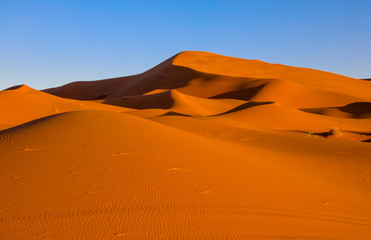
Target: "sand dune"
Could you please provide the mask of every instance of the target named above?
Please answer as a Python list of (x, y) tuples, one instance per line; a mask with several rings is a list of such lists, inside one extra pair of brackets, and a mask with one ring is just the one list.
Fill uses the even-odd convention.
[(117, 100), (132, 96), (150, 95), (168, 90), (175, 90), (180, 93), (202, 98), (227, 99), (232, 99), (248, 101), (272, 101), (286, 106), (298, 108), (336, 108), (356, 102), (371, 102), (370, 82), (351, 78), (331, 73), (311, 69), (292, 67), (283, 65), (266, 63), (261, 61), (240, 59), (209, 53), (188, 51), (177, 54), (155, 67), (141, 74), (132, 77), (120, 78), (89, 82), (75, 82), (61, 87), (45, 90), (46, 92), (69, 98), (91, 100), (101, 100), (106, 104), (123, 105)]
[(132, 76), (95, 81), (69, 83), (60, 87), (39, 91), (24, 85), (12, 87), (0, 92), (0, 211), (0, 239), (369, 239), (371, 235), (371, 146), (371, 82), (316, 70), (222, 56), (212, 53), (188, 51), (177, 54), (144, 73)]
[(363, 121), (348, 119), (342, 119), (331, 117), (314, 115), (294, 108), (288, 107), (272, 102), (249, 102), (229, 111), (209, 118), (212, 121), (219, 121), (223, 123), (231, 122), (241, 127), (254, 128), (258, 127), (279, 130), (291, 130), (314, 131), (326, 131), (333, 127), (339, 128), (345, 131), (358, 131), (371, 132), (371, 119), (364, 119)]
[(347, 104), (358, 101), (363, 101), (363, 99), (341, 93), (316, 89), (305, 87), (291, 81), (283, 80), (270, 79), (268, 80), (263, 80), (255, 81), (250, 87), (229, 92), (214, 96), (212, 98), (222, 99), (226, 98), (233, 99), (237, 99), (251, 101), (273, 101), (288, 106), (300, 108), (300, 107), (304, 108), (314, 106), (321, 107), (338, 106)]
[[(249, 60), (234, 58), (203, 52), (196, 52), (188, 51), (180, 54), (176, 57), (173, 63), (173, 65), (187, 67), (202, 72), (216, 74), (239, 77), (247, 77), (261, 79), (278, 79), (290, 81), (297, 83), (301, 85), (318, 89), (342, 93), (348, 95), (356, 94), (360, 98), (370, 99), (369, 83), (358, 79), (354, 79), (331, 73), (311, 69), (294, 67), (277, 64), (272, 64), (256, 60)], [(353, 84), (348, 84), (350, 80)], [(326, 79), (325, 83), (322, 79)]]
[(310, 108), (306, 109), (301, 109), (304, 111), (318, 114), (337, 117), (352, 118), (371, 118), (371, 103), (369, 102), (354, 102), (347, 105), (340, 107), (315, 108), (311, 109)]
[(175, 90), (168, 90), (159, 93), (143, 95), (137, 95), (111, 99), (104, 101), (104, 103), (112, 105), (121, 106), (129, 108), (140, 109), (150, 109), (154, 108), (163, 109), (170, 109), (175, 112), (183, 114), (192, 115), (213, 115), (221, 113), (239, 105), (244, 102), (232, 99), (205, 99), (183, 94)]
[[(176, 89), (181, 92), (190, 95), (202, 97), (210, 97), (232, 91), (245, 89), (247, 85), (251, 85), (253, 81), (280, 80), (297, 84), (301, 86), (353, 96), (355, 94), (357, 98), (371, 100), (369, 86), (369, 82), (351, 78), (331, 73), (311, 69), (292, 67), (283, 65), (266, 63), (261, 61), (240, 59), (203, 52), (197, 52), (187, 51), (174, 56), (155, 67), (143, 73), (132, 77), (111, 79), (102, 81), (86, 82), (75, 82), (58, 88), (48, 89), (44, 91), (57, 95), (70, 98), (83, 99), (93, 99), (117, 97), (121, 97), (127, 95), (140, 95), (158, 89)], [(67, 94), (74, 91), (77, 93), (71, 94)], [(321, 79), (326, 79), (325, 83)], [(94, 96), (89, 94), (94, 92)]]
[[(118, 113), (95, 111), (67, 113), (50, 117), (5, 131), (0, 135), (3, 160), (2, 165), (2, 185), (6, 191), (1, 204), (5, 208), (2, 212), (2, 232), (4, 238), (33, 236), (38, 237), (48, 236), (53, 229), (54, 236), (66, 237), (79, 232), (79, 223), (90, 224), (89, 232), (83, 231), (85, 239), (96, 236), (109, 238), (119, 234), (138, 237), (199, 237), (203, 236), (236, 237), (273, 237), (277, 235), (300, 237), (323, 236), (366, 237), (371, 224), (364, 212), (358, 210), (357, 206), (367, 204), (366, 197), (370, 197), (369, 193), (361, 190), (368, 185), (348, 182), (340, 178), (338, 173), (318, 178), (318, 172), (312, 173), (295, 164), (291, 165), (273, 158), (284, 154), (265, 151), (257, 156), (251, 151), (258, 149), (230, 144), (182, 132), (138, 118)], [(343, 173), (356, 174), (343, 166), (334, 165), (335, 169)], [(301, 162), (315, 166), (320, 163), (301, 159)], [(18, 154), (20, 158), (12, 159), (13, 154)], [(50, 155), (54, 158), (35, 158)], [(344, 187), (338, 188), (339, 182), (343, 183)], [(18, 228), (25, 228), (19, 233)], [(328, 228), (322, 229), (324, 223)], [(186, 226), (181, 224), (190, 221)]]
[(88, 102), (84, 102), (73, 100), (60, 98), (37, 90), (31, 88), (25, 85), (20, 85), (1, 91), (0, 92), (0, 112), (2, 113), (0, 123), (5, 126), (15, 126), (35, 119), (60, 113), (65, 112), (81, 110), (98, 110), (117, 111), (121, 112), (128, 111), (128, 109), (111, 106), (103, 106), (99, 104)]

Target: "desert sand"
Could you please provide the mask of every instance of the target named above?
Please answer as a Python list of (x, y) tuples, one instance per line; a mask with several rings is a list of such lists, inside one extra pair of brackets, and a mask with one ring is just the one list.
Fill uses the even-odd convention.
[(353, 239), (371, 239), (371, 81), (351, 78), (328, 72), (223, 56), (205, 52), (186, 51), (178, 54), (142, 74), (96, 81), (76, 82), (41, 91), (24, 84), (0, 91), (0, 239)]

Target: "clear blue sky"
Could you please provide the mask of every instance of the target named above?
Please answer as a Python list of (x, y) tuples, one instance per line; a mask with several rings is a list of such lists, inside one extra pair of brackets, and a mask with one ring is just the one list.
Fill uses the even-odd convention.
[(180, 51), (189, 50), (200, 50), (249, 59), (258, 59), (269, 62), (319, 69), (359, 78), (371, 77), (371, 0), (184, 0), (4, 0), (0, 0), (0, 89), (23, 83), (38, 89), (61, 85), (73, 81), (92, 80), (136, 74), (148, 69)]

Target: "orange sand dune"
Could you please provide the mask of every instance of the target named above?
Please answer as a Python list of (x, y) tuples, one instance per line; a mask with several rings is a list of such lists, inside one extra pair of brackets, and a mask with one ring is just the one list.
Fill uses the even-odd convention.
[[(336, 153), (328, 160), (328, 154), (322, 158), (312, 161), (310, 156), (239, 145), (197, 136), (124, 114), (104, 111), (82, 111), (62, 114), (7, 130), (0, 134), (2, 162), (1, 175), (2, 196), (1, 200), (1, 234), (4, 239), (33, 237), (38, 238), (57, 238), (82, 237), (88, 239), (114, 238), (120, 236), (140, 238), (232, 238), (236, 237), (266, 239), (279, 237), (286, 238), (319, 238), (324, 239), (339, 238), (346, 239), (351, 238), (360, 239), (368, 237), (371, 229), (369, 184), (363, 179), (371, 169), (363, 163), (362, 158), (352, 159)], [(340, 164), (335, 162), (354, 160), (360, 169), (351, 171), (349, 162)], [(341, 175), (346, 174), (356, 179), (349, 181)], [(326, 165), (331, 165), (331, 173), (324, 174), (330, 168)], [(363, 147), (364, 151), (371, 153), (369, 148)], [(308, 171), (308, 166), (318, 171)], [(340, 150), (333, 146), (333, 151)]]
[(192, 115), (213, 115), (221, 113), (229, 110), (245, 102), (232, 99), (205, 99), (183, 94), (175, 90), (170, 90), (162, 92), (148, 95), (138, 95), (130, 96), (122, 98), (118, 98), (110, 99), (103, 102), (111, 105), (121, 106), (129, 108), (140, 109), (150, 109), (154, 108), (163, 109), (170, 109), (178, 113)]
[(131, 76), (129, 77), (115, 78), (98, 81), (88, 82), (90, 81), (82, 82), (76, 82), (70, 83), (62, 87), (58, 87), (45, 90), (45, 92), (58, 96), (67, 98), (83, 100), (89, 100), (100, 99), (104, 98), (108, 95), (112, 95), (112, 94), (116, 93), (117, 89), (121, 88), (126, 87), (130, 84), (138, 80), (138, 76)]
[[(352, 96), (355, 94), (357, 98), (371, 100), (371, 94), (369, 88), (370, 83), (362, 80), (350, 78), (335, 74), (311, 69), (292, 67), (283, 65), (266, 63), (261, 61), (240, 59), (203, 52), (186, 51), (174, 56), (155, 67), (142, 74), (127, 78), (119, 78), (100, 81), (88, 82), (78, 82), (57, 88), (45, 90), (47, 92), (61, 96), (70, 98), (85, 99), (93, 99), (117, 97), (121, 97), (127, 95), (138, 95), (158, 89), (177, 89), (181, 92), (191, 95), (202, 97), (210, 97), (232, 91), (241, 90), (249, 86), (251, 81), (262, 80), (284, 80), (284, 82), (291, 82), (306, 87)], [(67, 94), (77, 88), (81, 94)], [(87, 93), (81, 92), (91, 92), (95, 94), (91, 96)], [(95, 91), (90, 91), (93, 85)]]
[(188, 51), (177, 54), (144, 73), (132, 76), (95, 81), (69, 83), (60, 87), (39, 91), (23, 85), (0, 91), (0, 219), (0, 239), (274, 239), (371, 239), (371, 82), (316, 70), (222, 56), (212, 53)]
[(308, 108), (312, 106), (321, 107), (340, 106), (359, 101), (368, 101), (361, 98), (336, 92), (332, 92), (331, 89), (327, 91), (302, 86), (294, 82), (286, 80), (280, 80), (273, 79), (269, 80), (260, 81), (259, 85), (253, 87), (253, 91), (249, 88), (226, 93), (212, 97), (220, 99), (225, 98), (258, 101), (273, 101), (288, 106), (300, 108)]
[(353, 118), (371, 118), (371, 103), (369, 102), (354, 102), (347, 105), (340, 107), (315, 108), (311, 109), (301, 109), (304, 111), (318, 114), (332, 116), (336, 117)]
[(227, 112), (210, 118), (209, 120), (215, 121), (216, 120), (226, 123), (227, 119), (235, 123), (240, 122), (239, 126), (243, 125), (249, 128), (261, 127), (279, 130), (293, 130), (316, 131), (324, 131), (336, 126), (345, 131), (358, 131), (371, 132), (371, 119), (358, 120), (350, 119), (342, 119), (307, 113), (294, 108), (283, 106), (276, 103), (268, 102), (249, 102)]
[[(191, 68), (197, 71), (208, 73), (216, 74), (239, 77), (246, 77), (262, 79), (280, 79), (295, 82), (301, 85), (323, 90), (337, 92), (352, 96), (354, 94), (361, 98), (370, 99), (370, 94), (369, 83), (358, 79), (354, 79), (339, 75), (327, 72), (304, 68), (300, 68), (276, 64), (272, 64), (256, 60), (248, 60), (222, 56), (220, 55), (203, 52), (197, 52), (190, 51), (179, 54), (173, 63), (176, 66), (181, 66)], [(326, 78), (326, 82), (322, 80)], [(348, 84), (351, 80), (352, 84)]]
[(0, 124), (4, 126), (4, 128), (21, 124), (39, 118), (64, 112), (80, 110), (97, 110), (118, 111), (120, 112), (127, 111), (127, 109), (110, 106), (101, 106), (103, 105), (89, 102), (84, 102), (73, 100), (60, 98), (31, 88), (25, 85), (20, 85), (1, 91), (0, 92), (0, 109), (1, 115)]

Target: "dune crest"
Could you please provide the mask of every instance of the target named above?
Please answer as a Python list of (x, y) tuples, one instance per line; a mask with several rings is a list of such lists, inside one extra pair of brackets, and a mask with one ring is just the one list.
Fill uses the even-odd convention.
[(90, 110), (94, 109), (98, 110), (117, 111), (122, 112), (128, 109), (111, 106), (103, 106), (99, 104), (91, 102), (85, 102), (69, 99), (64, 99), (32, 88), (25, 85), (20, 85), (0, 91), (0, 112), (2, 113), (0, 121), (0, 129), (2, 125), (9, 127), (10, 126), (14, 126), (43, 117), (65, 112), (80, 110)]
[(11, 90), (19, 92), (32, 92), (37, 91), (37, 90), (30, 87), (24, 84), (20, 85), (18, 85), (5, 89), (4, 90), (4, 91), (9, 90)]

